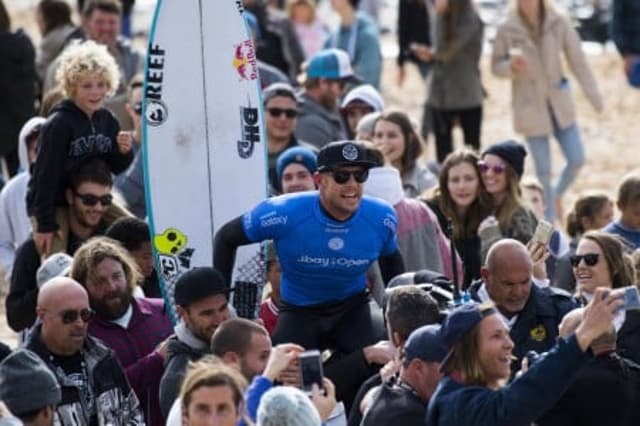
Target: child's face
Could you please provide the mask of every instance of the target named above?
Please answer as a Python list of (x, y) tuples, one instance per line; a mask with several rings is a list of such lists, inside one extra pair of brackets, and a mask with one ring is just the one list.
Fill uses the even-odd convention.
[(105, 78), (104, 78), (98, 74), (92, 73), (81, 77), (78, 81), (72, 99), (75, 104), (89, 116), (103, 107), (105, 97), (109, 89), (109, 86)]
[(523, 198), (528, 205), (531, 209), (538, 220), (543, 219), (546, 206), (543, 194), (539, 190), (535, 188), (526, 187), (522, 187)]
[(640, 201), (636, 201), (626, 204), (618, 203), (618, 207), (621, 212), (621, 216), (620, 220), (625, 227), (630, 228), (636, 230), (640, 230)]
[(313, 19), (313, 9), (307, 4), (299, 3), (291, 8), (291, 16), (290, 18), (292, 22), (302, 24), (308, 24), (312, 23)]

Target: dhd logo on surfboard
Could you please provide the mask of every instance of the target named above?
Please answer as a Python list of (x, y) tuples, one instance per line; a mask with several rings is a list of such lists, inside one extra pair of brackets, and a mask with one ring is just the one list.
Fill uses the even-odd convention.
[(239, 80), (256, 80), (258, 77), (257, 65), (255, 53), (252, 41), (250, 40), (245, 40), (239, 44), (234, 45), (234, 55), (232, 65), (236, 71), (239, 77)]
[(260, 142), (260, 129), (258, 123), (259, 116), (258, 109), (250, 105), (247, 107), (240, 107), (241, 127), (241, 140), (237, 140), (237, 147), (239, 156), (243, 159), (250, 158), (253, 153), (254, 147), (255, 144)]

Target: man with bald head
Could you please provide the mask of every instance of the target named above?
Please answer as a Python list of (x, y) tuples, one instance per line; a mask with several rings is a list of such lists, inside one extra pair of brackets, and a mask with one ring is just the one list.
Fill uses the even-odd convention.
[(93, 315), (86, 290), (78, 283), (71, 278), (59, 277), (48, 281), (39, 290), (36, 312), (40, 322), (34, 329), (25, 344), (26, 348), (37, 354), (54, 374), (61, 388), (62, 399), (55, 411), (55, 424), (68, 425), (110, 424), (119, 425), (129, 424), (133, 425), (144, 424), (138, 401), (121, 367), (112, 351), (87, 334), (88, 324)]
[(517, 371), (520, 367), (520, 360), (528, 351), (545, 352), (552, 347), (558, 335), (558, 326), (566, 313), (578, 306), (575, 300), (565, 291), (552, 287), (539, 287), (532, 282), (533, 263), (528, 250), (521, 242), (511, 239), (503, 239), (494, 244), (488, 252), (485, 264), (481, 270), (481, 280), (472, 284), (469, 290), (473, 299), (480, 302), (492, 300), (510, 329), (510, 336), (515, 345), (513, 353), (518, 359), (512, 365), (512, 370)]

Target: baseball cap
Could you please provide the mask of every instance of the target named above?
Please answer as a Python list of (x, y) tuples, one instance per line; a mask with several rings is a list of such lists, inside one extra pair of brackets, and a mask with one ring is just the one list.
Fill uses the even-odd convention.
[(341, 107), (343, 109), (348, 107), (350, 103), (357, 101), (361, 102), (372, 108), (374, 112), (382, 112), (384, 108), (384, 101), (380, 93), (371, 85), (365, 84), (356, 87), (349, 91), (344, 98)]
[(319, 152), (317, 158), (317, 170), (321, 172), (340, 166), (362, 166), (368, 168), (376, 167), (376, 163), (368, 157), (366, 148), (362, 142), (356, 141), (340, 141), (332, 142), (324, 146)]
[(323, 78), (331, 80), (346, 80), (356, 82), (361, 82), (360, 78), (356, 76), (351, 66), (350, 59), (347, 53), (340, 49), (333, 48), (321, 50), (311, 57), (303, 66), (303, 73), (300, 79), (302, 83), (308, 78)]
[(181, 275), (176, 282), (174, 293), (174, 298), (176, 305), (187, 307), (191, 304), (210, 296), (218, 294), (227, 294), (233, 290), (228, 287), (222, 274), (212, 267), (194, 267)]
[(4, 401), (11, 412), (18, 416), (38, 410), (50, 405), (56, 406), (61, 400), (61, 390), (56, 378), (52, 372), (42, 360), (34, 353), (26, 349), (18, 349), (9, 355), (0, 365), (0, 400)]
[(481, 304), (473, 302), (471, 303), (466, 303), (452, 310), (447, 316), (442, 324), (441, 333), (442, 338), (449, 350), (448, 354), (442, 362), (444, 364), (450, 357), (453, 351), (453, 347), (458, 343), (478, 324), (485, 318), (497, 312), (493, 302), (486, 302)]
[(46, 259), (38, 269), (36, 275), (36, 281), (39, 288), (48, 281), (56, 277), (68, 275), (73, 259), (70, 255), (61, 252), (53, 254)]
[(316, 170), (317, 166), (316, 154), (310, 149), (300, 146), (295, 146), (287, 149), (279, 155), (276, 164), (276, 173), (279, 181), (282, 179), (282, 173), (287, 166), (292, 163), (297, 163), (302, 165), (308, 169), (312, 175)]
[(294, 88), (289, 84), (281, 82), (275, 82), (264, 88), (262, 93), (263, 103), (266, 105), (268, 101), (277, 96), (287, 97), (293, 100), (299, 104), (304, 102), (297, 96)]
[(446, 356), (448, 352), (448, 348), (443, 339), (441, 333), (441, 326), (438, 324), (431, 324), (422, 326), (414, 330), (409, 336), (404, 347), (404, 360), (410, 361), (416, 358), (427, 362), (441, 362)]

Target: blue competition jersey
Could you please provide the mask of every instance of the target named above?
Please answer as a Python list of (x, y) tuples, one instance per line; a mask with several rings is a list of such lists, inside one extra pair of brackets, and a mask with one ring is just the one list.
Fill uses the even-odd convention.
[(246, 236), (254, 242), (273, 238), (282, 270), (281, 285), (282, 299), (290, 304), (303, 306), (342, 300), (365, 290), (366, 284), (366, 272), (370, 265), (381, 256), (390, 255), (397, 250), (396, 234), (397, 218), (394, 209), (383, 201), (364, 196), (356, 213), (346, 222), (334, 221), (321, 210), (318, 191), (292, 194), (268, 199), (243, 216), (243, 225)]

